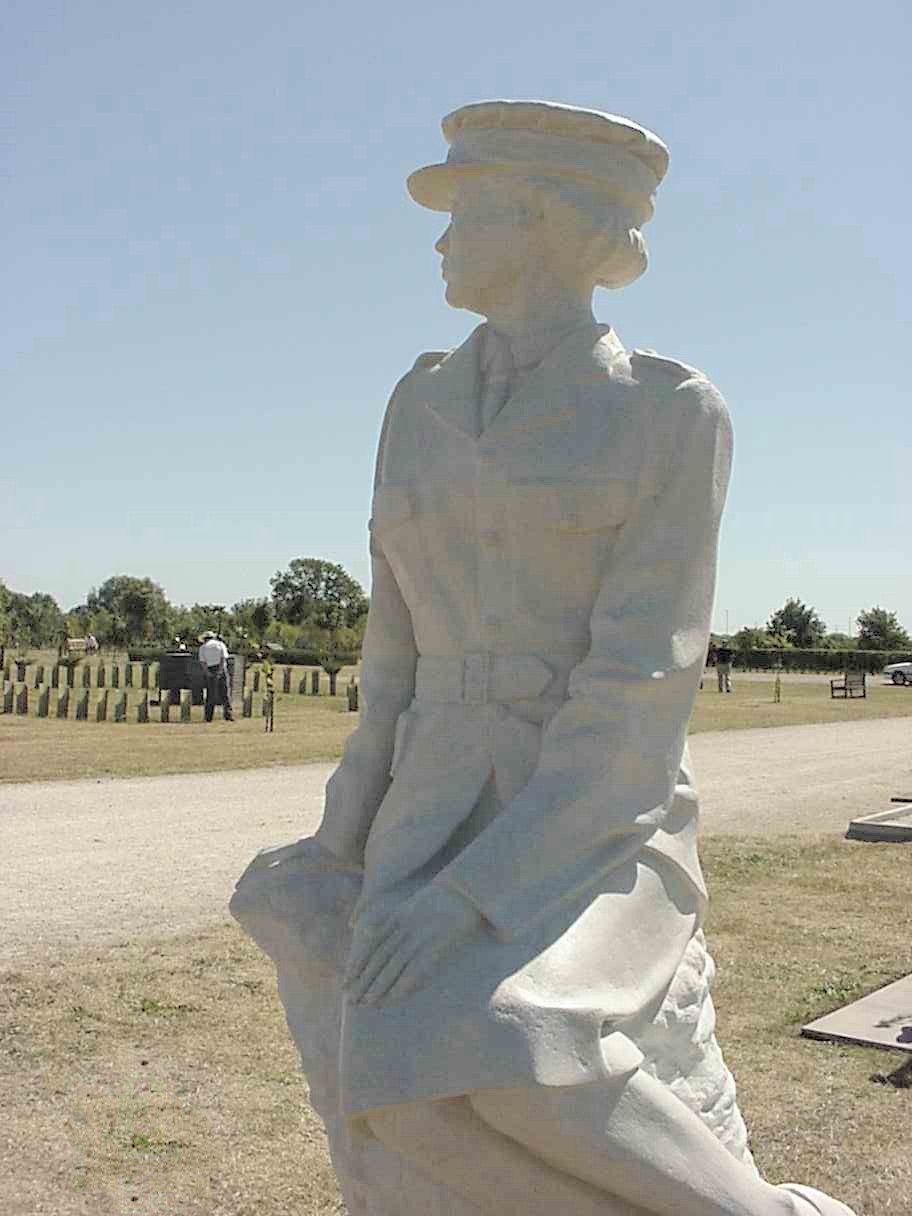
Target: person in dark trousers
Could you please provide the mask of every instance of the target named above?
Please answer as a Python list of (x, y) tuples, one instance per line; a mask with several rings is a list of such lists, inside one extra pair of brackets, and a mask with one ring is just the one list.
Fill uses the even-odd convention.
[(716, 648), (716, 667), (718, 687), (718, 691), (730, 693), (732, 689), (731, 675), (732, 669), (733, 651), (725, 644)]
[(228, 650), (224, 643), (211, 631), (207, 631), (202, 634), (198, 657), (204, 669), (206, 680), (205, 721), (212, 722), (216, 705), (222, 704), (225, 721), (234, 721), (228, 677)]

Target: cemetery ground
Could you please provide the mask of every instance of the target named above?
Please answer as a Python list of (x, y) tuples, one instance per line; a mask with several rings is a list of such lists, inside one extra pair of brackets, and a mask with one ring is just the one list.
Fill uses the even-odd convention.
[[(138, 687), (110, 689), (108, 721), (95, 722), (95, 709), (105, 690), (90, 687), (88, 721), (74, 721), (72, 706), (66, 721), (55, 718), (56, 689), (50, 701), (50, 717), (36, 718), (37, 691), (31, 688), (33, 667), (29, 669), (29, 714), (0, 714), (0, 781), (32, 781), (139, 776), (298, 764), (338, 757), (358, 715), (349, 712), (344, 687), (359, 670), (347, 667), (339, 673), (336, 697), (328, 696), (328, 677), (321, 675), (321, 695), (276, 692), (274, 733), (264, 733), (261, 713), (262, 693), (255, 694), (253, 716), (243, 720), (239, 703), (235, 705), (236, 722), (225, 725), (219, 709), (212, 724), (204, 723), (202, 706), (192, 706), (190, 722), (181, 722), (178, 710), (172, 707), (168, 724), (158, 721), (159, 708), (151, 705), (149, 723), (136, 722), (136, 706), (144, 694)], [(690, 724), (691, 733), (912, 716), (912, 687), (896, 687), (877, 676), (869, 677), (867, 698), (830, 699), (829, 675), (783, 675), (781, 703), (774, 702), (774, 679), (766, 674), (736, 672), (734, 692), (718, 694), (714, 671), (709, 670)], [(127, 692), (128, 710), (125, 722), (112, 722), (114, 700)], [(293, 668), (292, 687), (296, 687), (306, 669)], [(282, 668), (276, 669), (276, 688), (282, 688)]]
[[(0, 716), (0, 764), (13, 754), (7, 742), (20, 730), (24, 753), (49, 745), (39, 766), (15, 759), (24, 779), (211, 770), (196, 782), (161, 776), (169, 797), (194, 792), (182, 832), (177, 808), (143, 837), (123, 808), (122, 791), (149, 782), (78, 782), (93, 806), (104, 791), (108, 798), (88, 833), (77, 817), (50, 816), (43, 840), (40, 813), (54, 785), (10, 786), (7, 801), (32, 799), (36, 835), (23, 842), (10, 868), (35, 919), (17, 918), (13, 896), (0, 938), (0, 1209), (10, 1216), (159, 1216), (162, 1211), (220, 1216), (337, 1216), (343, 1213), (320, 1124), (312, 1112), (278, 1000), (271, 964), (225, 915), (189, 916), (200, 901), (184, 888), (180, 912), (173, 916), (182, 869), (194, 872), (213, 854), (233, 877), (244, 865), (224, 856), (227, 818), (241, 813), (259, 848), (312, 826), (268, 814), (269, 789), (294, 790), (305, 774), (285, 766), (317, 756), (335, 757), (356, 720), (343, 699), (279, 696), (275, 735), (264, 735), (261, 716), (235, 724), (71, 722)], [(772, 1181), (796, 1180), (818, 1185), (852, 1204), (859, 1216), (910, 1216), (912, 1174), (907, 1142), (912, 1121), (912, 1055), (800, 1039), (800, 1025), (912, 971), (908, 908), (909, 851), (903, 846), (848, 843), (840, 835), (852, 813), (869, 812), (870, 781), (848, 782), (834, 798), (834, 761), (877, 737), (890, 739), (875, 761), (900, 793), (912, 780), (903, 723), (876, 720), (912, 714), (912, 689), (885, 687), (874, 677), (867, 701), (830, 701), (826, 679), (787, 677), (781, 704), (773, 704), (771, 680), (741, 677), (732, 695), (719, 695), (710, 671), (693, 720), (698, 780), (712, 785), (712, 756), (726, 756), (725, 779), (708, 803), (701, 850), (712, 900), (706, 934), (720, 970), (715, 989), (721, 1047), (733, 1071), (759, 1166)], [(41, 877), (68, 862), (94, 909), (97, 933), (41, 934), (38, 926), (64, 894)], [(204, 781), (235, 793), (207, 816)], [(99, 877), (116, 867), (122, 898), (113, 902)], [(784, 810), (783, 794), (811, 788), (817, 813), (796, 798)], [(106, 817), (111, 839), (120, 818), (118, 840), (93, 842), (96, 822)], [(816, 726), (731, 733), (738, 727), (810, 723)], [(272, 773), (211, 772), (266, 764), (284, 766)], [(87, 768), (52, 733), (91, 753)], [(245, 805), (238, 791), (245, 782), (257, 781), (257, 799)], [(809, 764), (809, 733), (827, 741)], [(223, 909), (231, 883), (223, 875), (215, 904)], [(314, 787), (326, 776), (314, 767)], [(158, 853), (149, 843), (167, 837)]]
[[(0, 1004), (0, 1074), (4, 1111), (0, 1142), (0, 1209), (10, 1216), (158, 1216), (164, 1211), (222, 1216), (328, 1216), (342, 1213), (321, 1127), (307, 1103), (306, 1088), (281, 1014), (271, 966), (237, 927), (226, 922), (151, 941), (115, 931), (110, 945), (58, 951), (6, 965)], [(902, 1055), (800, 1039), (800, 1024), (909, 971), (908, 852), (900, 846), (847, 843), (833, 836), (714, 836), (704, 839), (703, 852), (712, 898), (707, 934), (720, 970), (715, 990), (722, 1047), (738, 1081), (740, 1098), (759, 1166), (771, 1180), (816, 1183), (849, 1202), (860, 1216), (909, 1216), (912, 1181), (907, 1135), (912, 1113), (912, 1061)]]

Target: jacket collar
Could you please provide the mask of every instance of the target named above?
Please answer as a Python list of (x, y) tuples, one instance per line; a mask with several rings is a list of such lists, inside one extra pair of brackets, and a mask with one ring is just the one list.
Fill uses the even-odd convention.
[[(548, 352), (538, 365), (527, 373), (486, 431), (484, 435), (504, 435), (517, 426), (525, 426), (540, 414), (562, 416), (561, 407), (570, 404), (560, 400), (562, 391), (566, 397), (567, 380), (587, 379), (586, 368), (603, 369), (623, 352), (622, 344), (610, 326), (587, 323), (572, 330)], [(464, 343), (423, 376), (419, 391), (422, 402), (448, 425), (473, 438), (478, 438), (478, 402), (480, 390), (480, 362), (488, 324), (481, 323)]]

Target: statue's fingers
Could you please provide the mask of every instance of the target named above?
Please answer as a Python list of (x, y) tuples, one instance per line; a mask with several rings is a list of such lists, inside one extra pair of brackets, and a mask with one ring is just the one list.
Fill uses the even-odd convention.
[(438, 940), (426, 943), (417, 949), (390, 988), (387, 999), (403, 996), (425, 985), (439, 968), (441, 959), (448, 949), (447, 944)]
[(377, 951), (393, 932), (396, 927), (395, 922), (390, 919), (373, 932), (359, 932), (356, 936), (351, 949), (345, 972), (345, 983), (357, 977), (363, 970)]
[(405, 941), (376, 976), (373, 982), (367, 989), (361, 1001), (366, 1004), (375, 1004), (389, 997), (395, 987), (397, 979), (408, 966), (418, 946), (411, 942)]
[(395, 954), (401, 945), (402, 939), (399, 934), (392, 934), (379, 944), (356, 976), (346, 986), (350, 998), (359, 1002), (378, 974), (386, 965)]

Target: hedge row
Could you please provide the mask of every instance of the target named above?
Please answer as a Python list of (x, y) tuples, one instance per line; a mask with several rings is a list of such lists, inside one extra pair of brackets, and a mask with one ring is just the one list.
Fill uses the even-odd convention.
[[(269, 657), (276, 666), (296, 666), (321, 667), (325, 654), (315, 651), (292, 649), (270, 649)], [(163, 653), (163, 647), (144, 646), (131, 648), (128, 653), (129, 661), (134, 662), (144, 662), (157, 661)], [(336, 662), (342, 666), (354, 666), (360, 661), (360, 655), (355, 652), (339, 652), (334, 655)], [(196, 647), (190, 648), (195, 651)]]
[(735, 661), (738, 666), (747, 670), (781, 670), (789, 672), (818, 672), (852, 670), (863, 670), (871, 674), (879, 673), (887, 664), (912, 660), (911, 652), (893, 652), (850, 649), (795, 649), (748, 649), (735, 652)]

